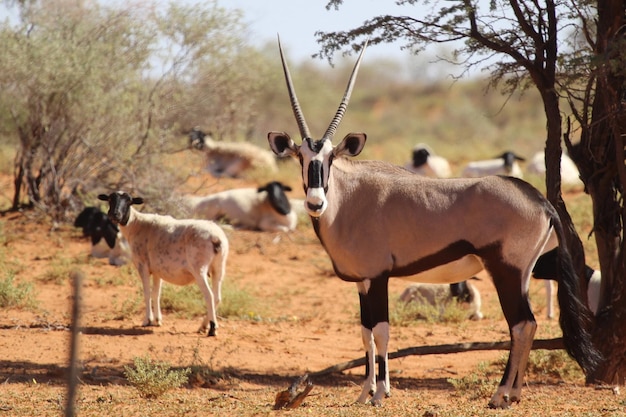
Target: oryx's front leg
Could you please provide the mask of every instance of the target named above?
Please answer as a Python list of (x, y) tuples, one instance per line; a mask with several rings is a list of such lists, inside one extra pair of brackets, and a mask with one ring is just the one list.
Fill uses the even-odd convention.
[[(361, 394), (357, 401), (361, 403), (367, 402), (370, 395), (372, 395), (370, 402), (374, 405), (381, 405), (383, 397), (390, 395), (390, 389), (388, 363), (389, 322), (388, 301), (388, 278), (380, 278), (373, 280), (366, 280), (357, 284), (359, 293), (362, 334), (366, 358), (366, 377)], [(378, 365), (378, 374), (376, 374), (376, 361)]]

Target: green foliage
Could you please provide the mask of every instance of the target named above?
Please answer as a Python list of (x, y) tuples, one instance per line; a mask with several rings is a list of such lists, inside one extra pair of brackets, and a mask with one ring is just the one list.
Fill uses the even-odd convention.
[(454, 387), (457, 392), (457, 395), (469, 395), (470, 400), (476, 400), (490, 397), (496, 389), (497, 384), (497, 380), (493, 379), (493, 373), (489, 369), (494, 365), (484, 362), (479, 363), (477, 371), (461, 378), (449, 378), (447, 381)]
[(142, 357), (138, 357), (134, 358), (134, 368), (129, 366), (124, 366), (124, 374), (130, 384), (138, 390), (142, 398), (154, 399), (159, 397), (169, 390), (177, 388), (187, 383), (188, 377), (191, 371), (189, 368), (178, 370), (172, 370), (169, 364), (165, 362), (154, 362), (148, 356)]
[(571, 381), (584, 379), (584, 374), (576, 362), (563, 350), (533, 350), (530, 354), (527, 369), (527, 375), (533, 374), (541, 376), (545, 376), (554, 378), (558, 380), (567, 380)]
[(460, 323), (467, 319), (468, 313), (461, 304), (442, 295), (436, 299), (435, 306), (425, 301), (420, 301), (405, 303), (398, 300), (391, 305), (390, 312), (390, 324), (393, 326), (411, 326), (420, 321), (425, 321), (429, 323)]
[(33, 285), (29, 282), (25, 283), (15, 283), (14, 276), (11, 274), (0, 280), (0, 308), (34, 308), (36, 304)]
[[(182, 317), (189, 318), (206, 315), (206, 308), (204, 299), (197, 285), (177, 286), (164, 283), (162, 291), (161, 302), (162, 310), (175, 312)], [(225, 281), (222, 288), (222, 300), (218, 308), (218, 312), (221, 317), (251, 318), (254, 319), (259, 316), (259, 308), (258, 301), (248, 291), (236, 287), (231, 283)]]
[[(12, 118), (4, 119), (0, 131), (12, 136), (8, 142), (16, 144), (17, 180), (22, 182), (14, 191), (21, 202), (33, 205), (56, 220), (67, 220), (73, 215), (66, 207), (78, 206), (102, 189), (147, 190), (143, 197), (160, 196), (182, 181), (177, 169), (165, 163), (169, 153), (186, 145), (179, 127), (187, 129), (203, 120), (221, 120), (221, 130), (233, 135), (248, 131), (252, 122), (250, 105), (255, 99), (254, 91), (264, 84), (262, 57), (242, 47), (240, 14), (219, 8), (216, 4), (180, 6), (173, 2), (167, 9), (139, 5), (135, 2), (126, 6), (105, 7), (101, 3), (61, 2), (25, 2), (19, 4), (20, 20), (12, 26), (8, 21), (0, 25), (0, 106)], [(205, 85), (206, 64), (210, 63), (211, 82)], [(190, 113), (189, 103), (195, 103)], [(180, 116), (191, 114), (189, 119)]]

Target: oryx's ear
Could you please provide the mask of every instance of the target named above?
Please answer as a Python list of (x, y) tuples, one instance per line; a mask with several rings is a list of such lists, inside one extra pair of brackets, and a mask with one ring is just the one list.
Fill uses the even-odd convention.
[(99, 194), (98, 197), (99, 200), (105, 201), (109, 201), (109, 195), (103, 194)]
[(355, 156), (359, 155), (363, 148), (365, 144), (366, 140), (366, 133), (350, 133), (344, 137), (342, 141), (334, 148), (333, 153), (336, 156)]
[(281, 157), (292, 156), (296, 156), (299, 150), (299, 146), (295, 144), (288, 134), (283, 132), (269, 132), (268, 135), (268, 140), (270, 147), (275, 154)]
[(143, 198), (139, 197), (135, 197), (133, 198), (132, 199), (131, 204), (143, 204), (144, 202)]

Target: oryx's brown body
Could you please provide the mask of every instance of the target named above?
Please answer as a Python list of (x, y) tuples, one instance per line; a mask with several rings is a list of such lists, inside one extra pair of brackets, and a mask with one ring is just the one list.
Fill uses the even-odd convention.
[[(303, 141), (299, 146), (285, 132), (271, 132), (268, 136), (270, 146), (277, 155), (297, 157), (301, 163), (303, 186), (306, 193), (305, 205), (318, 237), (332, 260), (337, 275), (346, 281), (356, 281), (360, 299), (362, 335), (367, 361), (367, 377), (358, 401), (379, 404), (390, 391), (387, 348), (389, 339), (388, 282), (389, 277), (410, 276), (419, 282), (450, 283), (466, 280), (484, 268), (491, 274), (511, 335), (511, 352), (501, 383), (490, 402), (490, 406), (503, 408), (520, 399), (526, 365), (537, 325), (528, 301), (528, 288), (532, 268), (540, 254), (556, 244), (551, 238), (556, 236), (559, 244), (559, 298), (565, 346), (587, 373), (599, 362), (599, 355), (591, 343), (585, 327), (590, 317), (589, 311), (580, 301), (577, 278), (564, 243), (563, 230), (556, 211), (538, 191), (523, 181), (508, 177), (490, 177), (471, 179), (427, 179), (387, 163), (378, 161), (355, 161), (346, 159), (360, 154), (367, 139), (364, 133), (350, 133), (337, 145), (333, 146), (332, 139), (347, 107), (363, 52), (357, 61), (341, 104), (324, 136), (317, 141), (312, 138), (299, 105), (281, 48), (281, 57), (293, 110)], [(377, 361), (379, 366), (377, 376), (374, 369)]]

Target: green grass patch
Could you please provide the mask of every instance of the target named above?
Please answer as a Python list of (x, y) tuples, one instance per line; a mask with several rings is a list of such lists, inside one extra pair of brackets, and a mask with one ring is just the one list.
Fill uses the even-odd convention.
[(468, 311), (459, 303), (444, 296), (435, 298), (435, 305), (419, 300), (406, 303), (396, 299), (396, 301), (391, 303), (390, 310), (390, 324), (393, 326), (413, 326), (418, 322), (439, 323), (460, 323), (468, 318)]
[(12, 274), (7, 275), (4, 279), (0, 279), (0, 307), (5, 308), (35, 308), (36, 306), (33, 283), (16, 283)]
[(134, 358), (134, 367), (124, 366), (124, 374), (130, 384), (138, 390), (141, 398), (154, 399), (159, 397), (169, 390), (177, 388), (187, 383), (191, 370), (188, 368), (177, 370), (173, 370), (169, 364), (165, 362), (156, 362), (151, 360), (148, 356)]
[[(206, 307), (203, 295), (195, 284), (184, 286), (177, 286), (164, 283), (162, 291), (161, 302), (161, 307), (163, 311), (173, 312), (183, 318), (189, 318), (206, 315)], [(219, 316), (227, 318), (233, 317), (246, 319), (261, 320), (262, 314), (260, 310), (258, 300), (246, 290), (235, 286), (234, 284), (225, 282), (222, 288), (222, 300), (218, 308), (218, 312)]]

